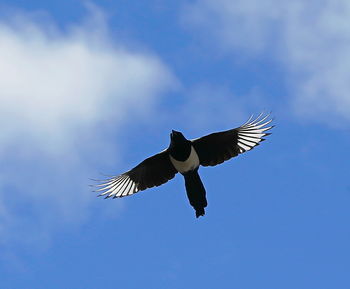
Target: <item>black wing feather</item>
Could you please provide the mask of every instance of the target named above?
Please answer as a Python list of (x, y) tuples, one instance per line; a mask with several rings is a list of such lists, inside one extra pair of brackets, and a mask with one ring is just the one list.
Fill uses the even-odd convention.
[(119, 198), (120, 197), (128, 196), (151, 187), (158, 186), (165, 183), (174, 177), (177, 172), (170, 160), (168, 152), (166, 150), (146, 159), (132, 169), (120, 175), (106, 180), (95, 186), (98, 187), (97, 192), (101, 192), (100, 196)]
[(259, 145), (260, 142), (266, 140), (262, 137), (269, 135), (266, 131), (270, 130), (273, 126), (266, 126), (271, 123), (272, 119), (268, 120), (269, 114), (265, 116), (261, 114), (255, 119), (253, 121), (251, 116), (245, 124), (237, 128), (225, 131), (213, 133), (203, 137), (193, 140), (192, 143), (197, 153), (202, 166), (215, 166), (240, 154), (250, 150)]

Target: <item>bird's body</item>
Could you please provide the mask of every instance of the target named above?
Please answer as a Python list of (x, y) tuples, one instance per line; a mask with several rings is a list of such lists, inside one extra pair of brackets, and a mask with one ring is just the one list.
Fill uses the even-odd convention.
[(196, 216), (198, 217), (205, 214), (204, 208), (207, 206), (206, 193), (205, 189), (202, 183), (199, 175), (198, 170), (200, 163), (198, 155), (191, 141), (187, 140), (182, 133), (173, 130), (171, 134), (171, 143), (168, 149), (169, 155), (170, 160), (175, 169), (184, 176), (187, 195), (189, 199), (190, 203), (196, 211)]
[(205, 214), (204, 208), (207, 206), (206, 191), (198, 173), (199, 166), (214, 166), (249, 150), (258, 145), (262, 141), (264, 136), (269, 135), (266, 131), (274, 126), (266, 127), (272, 120), (265, 121), (269, 115), (263, 117), (261, 113), (255, 120), (251, 121), (252, 117), (244, 124), (238, 128), (211, 134), (197, 139), (191, 140), (186, 139), (181, 132), (173, 130), (170, 135), (171, 141), (169, 147), (160, 153), (148, 158), (132, 169), (125, 173), (102, 182), (97, 186), (101, 196), (114, 197), (114, 198), (127, 196), (154, 186), (158, 186), (173, 178), (179, 172), (184, 176), (187, 195), (191, 205), (195, 208), (197, 218)]
[[(200, 163), (198, 155), (191, 143), (189, 145), (189, 149), (185, 151), (186, 153), (182, 155), (178, 156), (175, 153), (173, 156), (171, 151), (169, 151), (169, 153), (170, 161), (178, 172), (183, 174), (187, 172), (195, 169), (199, 167)], [(175, 148), (175, 152), (177, 150), (176, 146)]]

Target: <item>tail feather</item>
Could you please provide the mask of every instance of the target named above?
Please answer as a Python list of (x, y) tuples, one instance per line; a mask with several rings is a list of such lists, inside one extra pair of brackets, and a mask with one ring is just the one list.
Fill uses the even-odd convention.
[(205, 210), (203, 209), (207, 206), (206, 193), (204, 186), (202, 182), (198, 173), (198, 169), (191, 171), (184, 174), (183, 173), (185, 180), (185, 185), (188, 198), (191, 205), (195, 210), (196, 212), (196, 217), (203, 216), (205, 215)]

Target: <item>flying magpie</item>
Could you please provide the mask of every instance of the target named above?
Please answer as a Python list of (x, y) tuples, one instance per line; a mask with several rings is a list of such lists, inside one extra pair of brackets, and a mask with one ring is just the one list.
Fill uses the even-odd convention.
[(214, 166), (220, 164), (229, 159), (252, 149), (264, 140), (264, 136), (271, 135), (267, 131), (274, 127), (273, 125), (268, 126), (273, 120), (269, 118), (270, 114), (264, 115), (262, 113), (256, 118), (250, 117), (244, 124), (237, 128), (210, 134), (196, 139), (190, 140), (186, 139), (181, 132), (173, 130), (170, 135), (170, 143), (169, 147), (161, 152), (146, 159), (132, 169), (122, 174), (103, 181), (96, 185), (96, 190), (101, 196), (117, 198), (128, 196), (155, 186), (159, 186), (165, 183), (171, 179), (179, 172), (184, 176), (186, 190), (189, 201), (191, 205), (195, 210), (197, 218), (205, 214), (205, 207), (207, 206), (206, 191), (198, 173), (199, 166)]

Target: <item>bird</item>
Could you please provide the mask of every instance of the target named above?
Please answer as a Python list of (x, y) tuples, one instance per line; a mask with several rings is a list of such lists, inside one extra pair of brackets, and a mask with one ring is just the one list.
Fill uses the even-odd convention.
[(190, 205), (194, 208), (196, 217), (204, 216), (207, 205), (206, 191), (198, 172), (200, 166), (215, 166), (246, 152), (251, 150), (265, 140), (264, 137), (270, 135), (268, 131), (275, 126), (270, 124), (273, 120), (269, 114), (260, 113), (255, 119), (252, 114), (249, 119), (243, 124), (236, 128), (209, 134), (195, 139), (189, 140), (184, 136), (182, 132), (174, 130), (170, 133), (170, 143), (168, 147), (159, 153), (147, 158), (130, 170), (122, 174), (105, 179), (94, 185), (97, 189), (93, 190), (106, 198), (122, 198), (150, 188), (159, 186), (174, 178), (177, 173), (180, 173), (184, 178), (186, 192)]

